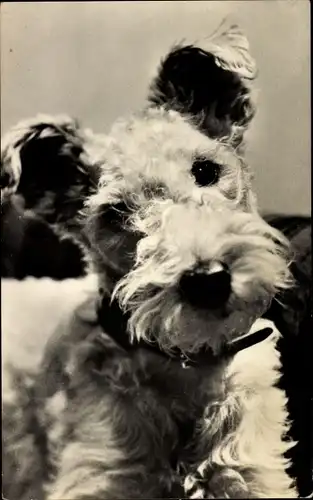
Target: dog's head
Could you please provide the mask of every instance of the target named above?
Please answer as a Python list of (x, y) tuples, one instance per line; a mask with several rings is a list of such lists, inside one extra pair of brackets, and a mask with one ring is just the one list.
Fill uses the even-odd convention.
[[(163, 349), (177, 347), (186, 352), (194, 352), (204, 345), (209, 345), (216, 353), (225, 340), (247, 331), (255, 319), (262, 314), (277, 291), (288, 284), (286, 243), (281, 235), (264, 222), (258, 213), (251, 185), (251, 174), (243, 155), (244, 134), (254, 114), (250, 86), (256, 72), (246, 37), (233, 25), (229, 30), (209, 38), (202, 46), (190, 45), (176, 46), (162, 62), (150, 89), (147, 108), (132, 117), (118, 121), (107, 136), (86, 135), (82, 147), (89, 158), (88, 167), (93, 163), (100, 179), (96, 192), (92, 191), (86, 203), (84, 226), (98, 272), (109, 285), (109, 292), (130, 315), (129, 327), (132, 337), (158, 341)], [(65, 200), (71, 206), (71, 191), (67, 190)]]
[(98, 192), (89, 199), (88, 235), (100, 273), (110, 280), (110, 292), (130, 314), (129, 326), (131, 334), (138, 339), (157, 340), (163, 349), (177, 347), (190, 353), (207, 343), (217, 352), (223, 341), (248, 330), (255, 318), (261, 315), (278, 289), (286, 286), (288, 279), (284, 240), (280, 234), (268, 226), (258, 214), (250, 182), (250, 171), (242, 155), (243, 136), (255, 111), (246, 79), (255, 75), (245, 38), (233, 27), (222, 39), (230, 44), (224, 51), (211, 41), (210, 51), (192, 46), (176, 47), (162, 63), (150, 92), (150, 105), (140, 113), (128, 119), (121, 120), (113, 126), (109, 137), (103, 138), (103, 165)]

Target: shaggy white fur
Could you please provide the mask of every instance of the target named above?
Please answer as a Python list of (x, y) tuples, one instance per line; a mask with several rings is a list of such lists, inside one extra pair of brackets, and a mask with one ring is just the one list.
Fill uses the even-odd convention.
[[(286, 409), (286, 398), (283, 391), (274, 386), (279, 377), (280, 362), (276, 344), (279, 337), (279, 333), (272, 322), (259, 318), (253, 325), (250, 332), (270, 326), (274, 330), (269, 338), (261, 343), (240, 352), (236, 355), (226, 371), (225, 378), (232, 388), (225, 401), (217, 405), (214, 409), (210, 408), (209, 415), (206, 419), (203, 432), (211, 436), (219, 432), (223, 421), (232, 414), (240, 413), (242, 417), (238, 428), (221, 440), (214, 449), (210, 458), (199, 466), (198, 471), (201, 477), (205, 477), (206, 470), (214, 465), (222, 467), (239, 468), (243, 466), (259, 471), (251, 480), (250, 491), (252, 498), (296, 498), (296, 492), (292, 486), (292, 482), (285, 472), (288, 463), (283, 454), (295, 444), (282, 440), (288, 429), (288, 417)], [(188, 491), (195, 483), (193, 476), (187, 476), (185, 486)], [(197, 490), (192, 498), (202, 498), (201, 491)]]

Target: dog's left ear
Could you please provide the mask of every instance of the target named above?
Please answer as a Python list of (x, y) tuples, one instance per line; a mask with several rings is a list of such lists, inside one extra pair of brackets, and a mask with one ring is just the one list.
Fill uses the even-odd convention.
[(3, 137), (1, 143), (1, 204), (10, 203), (11, 196), (17, 194), (23, 201), (25, 211), (29, 210), (50, 224), (54, 224), (71, 229), (75, 225), (86, 198), (96, 191), (99, 174), (96, 165), (92, 163), (86, 152), (86, 139), (77, 122), (65, 116), (59, 116), (53, 117), (39, 114), (35, 119), (20, 122)]
[(236, 25), (231, 25), (227, 30), (223, 29), (223, 23), (214, 35), (206, 39), (202, 43), (191, 45), (180, 44), (174, 47), (161, 63), (158, 73), (150, 88), (149, 100), (153, 105), (165, 107), (189, 116), (201, 131), (212, 138), (227, 138), (235, 146), (241, 143), (245, 129), (247, 128), (255, 112), (251, 97), (249, 83), (255, 78), (257, 73), (255, 63), (249, 51), (249, 45), (245, 36)]

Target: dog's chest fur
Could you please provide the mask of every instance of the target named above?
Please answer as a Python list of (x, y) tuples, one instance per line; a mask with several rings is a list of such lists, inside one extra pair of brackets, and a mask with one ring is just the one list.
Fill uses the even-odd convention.
[[(97, 446), (101, 447), (101, 441), (109, 428), (114, 445), (132, 464), (149, 462), (152, 484), (158, 476), (165, 479), (161, 486), (162, 496), (179, 496), (183, 494), (182, 485), (186, 472), (197, 466), (200, 457), (205, 458), (208, 450), (201, 449), (201, 438), (205, 422), (204, 417), (206, 408), (212, 404), (221, 406), (226, 399), (225, 362), (220, 362), (213, 365), (184, 368), (179, 360), (172, 360), (143, 348), (138, 348), (129, 353), (122, 353), (117, 346), (115, 351), (110, 349), (105, 357), (103, 366), (97, 355), (83, 366), (77, 367), (77, 376), (67, 392), (63, 420), (62, 439), (56, 445), (57, 454), (62, 453), (63, 446), (76, 435), (80, 441), (89, 440), (88, 435), (94, 424), (99, 426), (99, 442)], [(60, 413), (57, 412), (56, 427), (60, 428)], [(58, 435), (52, 423), (50, 435)], [(82, 404), (86, 410), (84, 414), (81, 410)], [(52, 398), (56, 397), (58, 390)]]
[(179, 441), (180, 432), (182, 428), (192, 428), (203, 416), (205, 409), (210, 402), (224, 399), (226, 390), (225, 369), (226, 362), (221, 360), (212, 364), (184, 368), (178, 358), (174, 360), (152, 352), (143, 348), (138, 348), (131, 353), (124, 363), (121, 357), (119, 361), (120, 376), (118, 381), (112, 381), (112, 390), (123, 394), (125, 405), (129, 405), (129, 411), (138, 411), (141, 417), (154, 420), (156, 424), (162, 414), (164, 419), (160, 421), (160, 425), (154, 430), (162, 434), (162, 426), (165, 433), (167, 421), (174, 431), (175, 440)]

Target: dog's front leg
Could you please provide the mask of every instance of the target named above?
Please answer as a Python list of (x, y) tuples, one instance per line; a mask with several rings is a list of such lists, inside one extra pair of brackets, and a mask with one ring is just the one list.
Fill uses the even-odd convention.
[(201, 450), (207, 444), (207, 458), (202, 461), (195, 474), (188, 476), (185, 481), (185, 492), (191, 498), (229, 498), (297, 498), (297, 493), (287, 472), (288, 463), (284, 454), (293, 445), (283, 440), (287, 430), (287, 413), (285, 407), (286, 401), (285, 394), (275, 386), (279, 376), (279, 355), (275, 348), (278, 333), (273, 324), (264, 320), (259, 320), (258, 328), (270, 326), (273, 330), (273, 335), (263, 342), (238, 353), (228, 367), (226, 374), (225, 398), (208, 406), (204, 421), (204, 429), (201, 439)]
[(184, 483), (184, 488), (186, 496), (191, 499), (202, 499), (207, 498), (211, 499), (220, 498), (252, 498), (249, 487), (241, 473), (234, 468), (228, 467), (217, 467), (216, 464), (210, 464), (209, 460), (202, 463), (196, 472), (187, 476)]
[(274, 400), (283, 401), (283, 395), (279, 389), (273, 388), (267, 395), (268, 400), (264, 399), (256, 394), (242, 394), (243, 399), (230, 396), (226, 400), (214, 405), (206, 416), (206, 429), (199, 438), (203, 441), (199, 447), (203, 450), (207, 443), (206, 459), (202, 461), (195, 471), (187, 476), (184, 483), (185, 495), (190, 498), (297, 498), (296, 492), (286, 471), (287, 467), (287, 462), (284, 457), (284, 453), (288, 448), (288, 444), (283, 442), (283, 433), (279, 434), (279, 425), (273, 422), (274, 415), (270, 411)]
[[(145, 392), (136, 376), (132, 358), (97, 327), (86, 339), (70, 349), (70, 355), (65, 368), (69, 381), (66, 393), (63, 413), (58, 412), (55, 419), (57, 426), (63, 425), (63, 432), (58, 434), (55, 469), (55, 476), (48, 485), (48, 500), (107, 500), (136, 498), (138, 499), (163, 498), (171, 484), (170, 472), (166, 461), (161, 463), (154, 451), (155, 443), (155, 432), (152, 421), (146, 415), (150, 407), (147, 401), (149, 394)], [(53, 437), (55, 433), (52, 428), (48, 433)]]
[[(109, 417), (104, 423), (89, 422), (91, 432), (95, 435), (94, 428), (98, 425), (99, 437), (93, 442), (87, 439), (83, 443), (83, 437), (67, 445), (62, 452), (57, 476), (53, 482), (49, 484), (47, 500), (92, 500), (145, 499), (150, 499), (161, 496), (162, 488), (157, 476), (150, 474), (146, 466), (150, 457), (146, 457), (142, 463), (133, 463), (131, 454), (121, 448), (120, 443), (115, 435), (115, 429)], [(112, 403), (108, 401), (108, 414), (112, 409)], [(133, 446), (137, 446), (134, 441)], [(86, 436), (88, 431), (86, 428)]]

